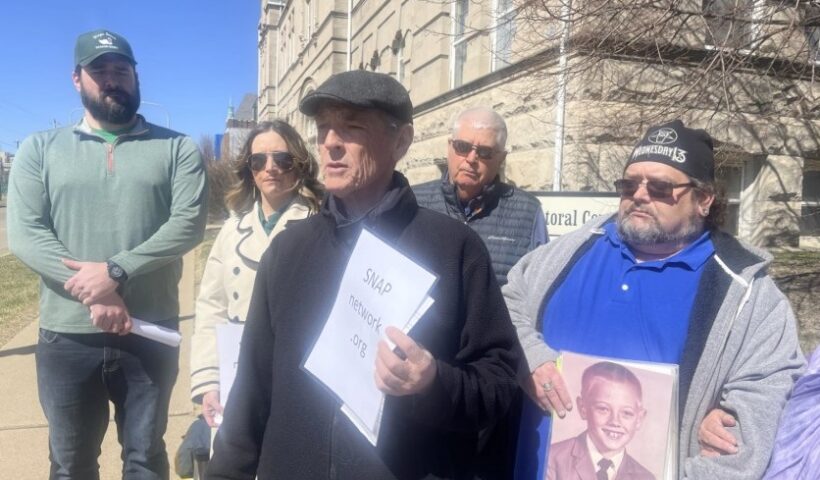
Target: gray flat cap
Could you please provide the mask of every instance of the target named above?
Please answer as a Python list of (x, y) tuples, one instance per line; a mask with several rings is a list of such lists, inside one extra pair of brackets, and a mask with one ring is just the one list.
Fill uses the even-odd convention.
[(300, 111), (306, 115), (313, 116), (317, 113), (321, 104), (328, 101), (346, 104), (359, 108), (380, 110), (405, 123), (411, 123), (413, 106), (407, 91), (398, 81), (389, 75), (362, 70), (353, 70), (333, 75), (320, 85), (315, 91), (311, 92), (302, 99), (299, 106)]

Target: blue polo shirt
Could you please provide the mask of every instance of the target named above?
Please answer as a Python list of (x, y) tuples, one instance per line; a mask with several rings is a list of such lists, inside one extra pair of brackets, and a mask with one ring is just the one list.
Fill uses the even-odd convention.
[[(552, 295), (543, 311), (542, 332), (547, 343), (553, 349), (618, 358), (680, 364), (687, 334), (690, 314), (704, 265), (715, 251), (708, 232), (668, 259), (638, 263), (628, 246), (621, 241), (614, 222), (603, 226), (604, 233), (578, 261)], [(523, 409), (516, 465), (516, 479), (540, 479), (544, 477), (551, 421), (535, 404), (527, 399)], [(573, 400), (579, 392), (569, 392)]]

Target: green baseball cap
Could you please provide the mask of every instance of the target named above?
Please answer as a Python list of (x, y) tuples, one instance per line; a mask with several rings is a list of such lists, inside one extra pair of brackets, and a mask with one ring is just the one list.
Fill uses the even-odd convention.
[(85, 67), (101, 55), (108, 53), (113, 53), (121, 55), (125, 57), (134, 65), (137, 63), (135, 59), (130, 45), (126, 39), (120, 35), (108, 30), (103, 29), (89, 32), (79, 35), (76, 42), (74, 55), (75, 59), (75, 65)]

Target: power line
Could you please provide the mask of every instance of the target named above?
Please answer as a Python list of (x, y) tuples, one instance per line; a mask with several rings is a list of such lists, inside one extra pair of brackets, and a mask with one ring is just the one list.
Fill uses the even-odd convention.
[(10, 107), (18, 110), (29, 115), (38, 120), (43, 120), (45, 117), (35, 113), (25, 108), (18, 105), (7, 100), (0, 99), (0, 104), (4, 104)]

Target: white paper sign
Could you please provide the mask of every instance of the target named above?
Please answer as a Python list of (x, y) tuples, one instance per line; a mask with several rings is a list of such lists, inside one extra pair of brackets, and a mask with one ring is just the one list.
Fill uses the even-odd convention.
[[(380, 402), (375, 426), (371, 428), (366, 425), (347, 405), (343, 405), (341, 410), (351, 421), (356, 427), (368, 440), (372, 445), (376, 445), (380, 429), (381, 421), (384, 405), (384, 397), (383, 394)], [(407, 334), (434, 302), (434, 298), (427, 296), (419, 308), (409, 320), (402, 331)], [(391, 349), (396, 346), (387, 338), (387, 343)]]
[(385, 338), (385, 330), (389, 325), (405, 331), (411, 322), (422, 316), (416, 313), (423, 307), (428, 309), (432, 302), (427, 295), (436, 280), (435, 276), (366, 230), (362, 230), (342, 278), (333, 308), (319, 337), (303, 366), (340, 398), (345, 405), (343, 410), (373, 444), (377, 438), (384, 395), (376, 388), (374, 377), (377, 345), (380, 338)]
[(229, 393), (235, 380), (238, 363), (241, 339), (244, 325), (240, 324), (227, 323), (216, 326), (216, 332), (219, 373), (220, 395), (220, 404), (224, 407), (227, 403)]

